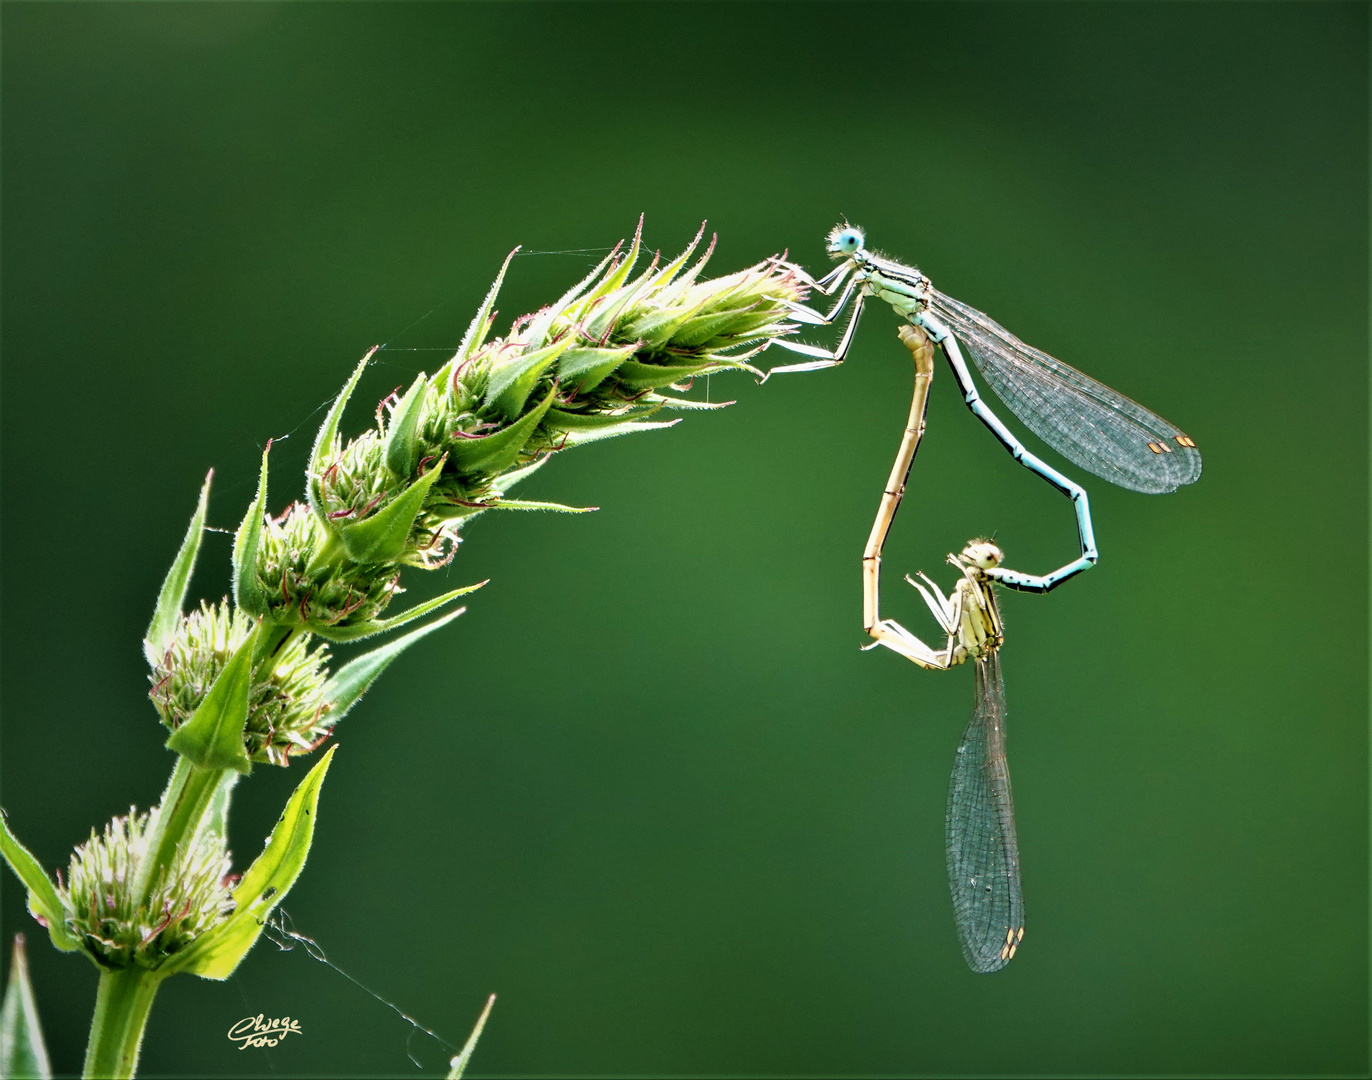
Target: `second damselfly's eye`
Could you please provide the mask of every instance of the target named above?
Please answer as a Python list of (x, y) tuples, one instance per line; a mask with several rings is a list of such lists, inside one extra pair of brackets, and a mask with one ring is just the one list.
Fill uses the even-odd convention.
[(989, 541), (980, 541), (967, 544), (962, 553), (963, 557), (982, 569), (989, 569), (998, 566), (1004, 556), (1001, 550), (996, 544)]

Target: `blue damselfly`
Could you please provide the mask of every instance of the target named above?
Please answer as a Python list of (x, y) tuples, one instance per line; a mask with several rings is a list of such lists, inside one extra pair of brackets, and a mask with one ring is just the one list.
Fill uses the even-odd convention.
[(1067, 459), (1120, 486), (1147, 493), (1163, 493), (1197, 480), (1202, 460), (1193, 440), (1174, 425), (1101, 383), (1025, 343), (980, 312), (938, 291), (920, 271), (868, 250), (860, 229), (843, 224), (830, 232), (826, 249), (840, 264), (821, 280), (794, 268), (810, 286), (827, 296), (841, 290), (833, 308), (827, 314), (802, 305), (791, 305), (798, 322), (829, 325), (851, 306), (848, 320), (836, 349), (829, 350), (794, 342), (777, 343), (815, 358), (807, 362), (775, 368), (768, 374), (834, 366), (847, 357), (867, 296), (879, 298), (942, 346), (969, 408), (1019, 461), (1074, 501), (1081, 551), (1080, 558), (1042, 577), (997, 568), (990, 576), (1009, 587), (1044, 592), (1098, 561), (1086, 491), (1028, 451), (981, 399), (958, 345), (961, 339), (987, 383), (1027, 427)]

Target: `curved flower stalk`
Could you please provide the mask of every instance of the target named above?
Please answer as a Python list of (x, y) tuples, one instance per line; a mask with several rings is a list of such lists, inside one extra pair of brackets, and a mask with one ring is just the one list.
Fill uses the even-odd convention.
[[(340, 433), (344, 413), (372, 353), (362, 359), (329, 411), (314, 442), (303, 497), (275, 515), (268, 513), (268, 443), (256, 495), (234, 537), (231, 597), (185, 612), (185, 602), (206, 521), (210, 477), (161, 591), (144, 642), (154, 706), (178, 759), (160, 804), (116, 818), (74, 852), (66, 880), (51, 878), (0, 818), (0, 852), (28, 890), (29, 908), (59, 950), (84, 952), (101, 974), (85, 1069), (86, 1076), (132, 1076), (155, 991), (165, 978), (184, 972), (221, 980), (232, 973), (302, 869), (310, 846), (320, 791), (334, 748), (303, 778), (261, 854), (240, 877), (226, 848), (227, 818), (236, 781), (257, 763), (284, 767), (317, 748), (388, 665), (410, 645), (463, 613), (451, 602), (485, 583), (466, 586), (388, 616), (404, 570), (443, 567), (455, 556), (461, 524), (486, 510), (582, 510), (510, 497), (509, 490), (556, 454), (586, 442), (671, 426), (665, 411), (720, 408), (683, 397), (696, 377), (733, 369), (761, 376), (748, 360), (798, 328), (788, 320), (789, 307), (806, 299), (804, 285), (778, 258), (722, 278), (700, 278), (714, 245), (690, 264), (705, 230), (674, 260), (642, 259), (641, 229), (554, 304), (515, 320), (506, 336), (493, 338), (494, 303), (511, 259), (507, 259), (453, 358), (379, 404), (374, 427), (346, 443)], [(432, 618), (338, 666), (329, 647), (392, 632), (432, 614)], [(475, 1042), (453, 1066), (460, 1074)]]

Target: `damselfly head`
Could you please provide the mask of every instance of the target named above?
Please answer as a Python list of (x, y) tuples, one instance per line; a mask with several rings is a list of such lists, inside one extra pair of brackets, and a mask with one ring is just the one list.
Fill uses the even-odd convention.
[(865, 244), (865, 238), (862, 229), (846, 224), (835, 225), (828, 235), (826, 248), (829, 254), (835, 258), (841, 258), (853, 255), (862, 250)]
[(962, 559), (983, 570), (993, 568), (999, 565), (1003, 558), (1003, 554), (1000, 548), (994, 543), (990, 541), (975, 541), (968, 544), (963, 550), (961, 554)]

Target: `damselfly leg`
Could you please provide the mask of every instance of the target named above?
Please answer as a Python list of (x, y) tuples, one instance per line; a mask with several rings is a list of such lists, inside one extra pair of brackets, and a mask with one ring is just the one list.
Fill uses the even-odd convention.
[(928, 391), (932, 381), (934, 347), (928, 335), (920, 328), (904, 325), (898, 330), (902, 341), (911, 352), (915, 368), (913, 397), (908, 421), (862, 557), (864, 629), (874, 640), (872, 645), (881, 644), (923, 667), (943, 670), (950, 666), (951, 646), (940, 651), (931, 649), (896, 621), (882, 618), (880, 614), (880, 567), (883, 547), (904, 493), (909, 474), (924, 431)]

